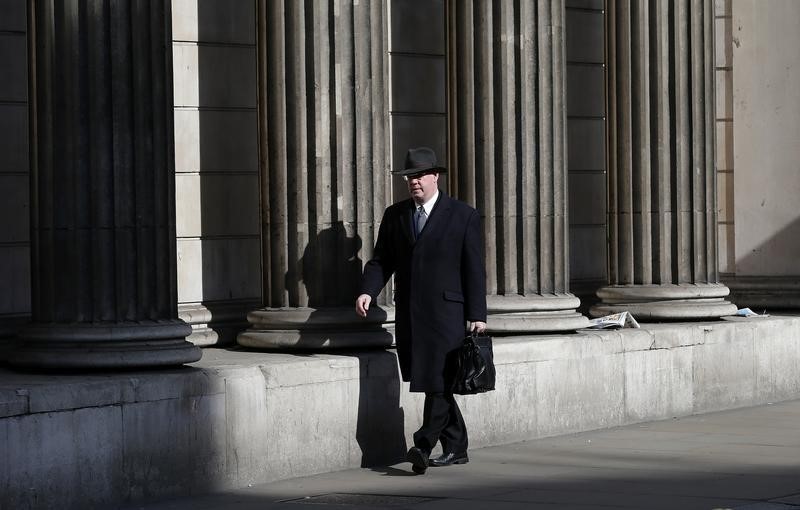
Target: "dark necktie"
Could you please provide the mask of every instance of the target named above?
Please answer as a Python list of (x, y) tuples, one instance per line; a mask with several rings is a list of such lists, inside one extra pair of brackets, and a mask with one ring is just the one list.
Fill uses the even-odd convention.
[(415, 214), (415, 234), (417, 238), (422, 231), (424, 227), (427, 220), (427, 214), (423, 206), (419, 206)]

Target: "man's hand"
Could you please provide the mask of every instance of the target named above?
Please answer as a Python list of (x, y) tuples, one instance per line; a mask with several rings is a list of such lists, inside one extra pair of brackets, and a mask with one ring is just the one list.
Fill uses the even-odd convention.
[(358, 315), (362, 317), (366, 317), (372, 299), (370, 295), (366, 294), (362, 294), (356, 299), (355, 308)]
[(472, 332), (474, 331), (480, 334), (481, 333), (485, 332), (487, 326), (488, 325), (484, 322), (479, 321), (469, 322), (469, 331)]

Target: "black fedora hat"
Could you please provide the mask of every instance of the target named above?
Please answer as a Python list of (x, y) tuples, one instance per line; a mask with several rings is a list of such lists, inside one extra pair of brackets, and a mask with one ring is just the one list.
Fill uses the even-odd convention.
[(405, 176), (426, 172), (433, 172), (442, 173), (447, 172), (445, 168), (437, 165), (437, 161), (435, 153), (431, 148), (426, 147), (408, 148), (405, 160), (405, 164), (403, 169), (392, 172), (394, 175)]

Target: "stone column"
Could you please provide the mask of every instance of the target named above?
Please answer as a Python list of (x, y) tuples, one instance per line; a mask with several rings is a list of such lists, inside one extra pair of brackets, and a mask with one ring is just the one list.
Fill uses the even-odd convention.
[(367, 322), (356, 315), (354, 305), (364, 260), (369, 258), (389, 193), (388, 109), (386, 55), (386, 24), (385, 1), (304, 2), (285, 0), (258, 1), (259, 116), (262, 170), (262, 219), (264, 298), (266, 307), (247, 315), (252, 327), (238, 336), (238, 343), (249, 347), (305, 349), (391, 345), (393, 336), (383, 326), (394, 319), (385, 294), (371, 310)]
[(590, 311), (595, 316), (627, 310), (641, 320), (714, 318), (735, 313), (736, 307), (724, 299), (730, 290), (718, 282), (714, 151), (713, 0), (687, 0), (660, 2), (609, 0), (608, 18), (609, 164), (609, 285), (597, 291), (602, 302)]
[(562, 0), (511, 2), (500, 0), (466, 0), (449, 3), (451, 95), (450, 158), (453, 168), (451, 186), (457, 197), (476, 206), (483, 215), (485, 233), (489, 327), (495, 333), (515, 333), (574, 330), (588, 325), (588, 320), (575, 311), (580, 300), (569, 293), (566, 184), (566, 142), (564, 5)]
[(173, 365), (200, 359), (200, 350), (185, 340), (191, 328), (177, 318), (170, 6), (169, 0), (133, 2), (53, 0), (29, 2), (31, 167), (32, 324), (20, 333), (21, 345), (9, 357), (13, 365), (61, 368), (127, 367)]

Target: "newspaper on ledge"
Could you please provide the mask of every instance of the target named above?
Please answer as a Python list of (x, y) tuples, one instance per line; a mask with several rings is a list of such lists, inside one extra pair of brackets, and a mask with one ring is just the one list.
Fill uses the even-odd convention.
[(639, 324), (629, 312), (625, 311), (618, 313), (593, 319), (590, 320), (589, 329), (606, 329), (629, 328), (640, 328)]

